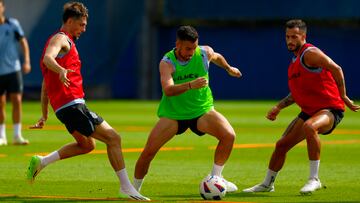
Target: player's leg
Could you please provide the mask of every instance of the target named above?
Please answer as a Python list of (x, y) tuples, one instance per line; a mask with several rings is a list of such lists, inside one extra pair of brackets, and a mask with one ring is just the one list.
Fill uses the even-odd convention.
[(95, 148), (95, 140), (89, 136), (93, 134), (95, 130), (95, 126), (103, 121), (101, 117), (94, 113), (90, 113), (84, 104), (77, 104), (62, 109), (56, 112), (56, 115), (61, 122), (64, 123), (68, 131), (74, 138), (76, 142), (67, 144), (58, 150), (51, 153), (43, 157), (41, 156), (33, 156), (31, 159), (30, 164), (28, 168), (27, 177), (29, 182), (33, 182), (35, 177), (43, 168), (49, 164), (61, 159), (69, 158), (75, 156), (87, 153), (91, 151)]
[(27, 178), (30, 183), (34, 182), (35, 178), (43, 168), (52, 163), (59, 160), (68, 158), (83, 154), (89, 153), (91, 151), (95, 148), (95, 141), (92, 137), (87, 137), (76, 131), (75, 130), (72, 134), (72, 135), (76, 141), (77, 142), (67, 144), (62, 147), (58, 150), (48, 154), (45, 156), (40, 156), (36, 155), (31, 158), (27, 173)]
[(122, 153), (121, 143), (121, 139), (119, 134), (105, 121), (95, 127), (95, 132), (90, 136), (96, 139), (105, 143), (107, 147), (107, 152), (108, 158), (115, 172), (119, 179), (121, 185), (120, 189), (120, 193), (124, 194), (129, 197), (135, 200), (151, 200), (148, 198), (143, 196), (134, 188), (129, 179), (127, 172), (125, 168), (125, 164)]
[(9, 82), (8, 87), (7, 89), (9, 94), (12, 105), (12, 117), (14, 133), (13, 144), (18, 145), (25, 145), (29, 144), (29, 141), (24, 139), (22, 136), (21, 128), (22, 112), (22, 98), (23, 86), (22, 73), (19, 71), (16, 72), (8, 75)]
[(105, 143), (107, 147), (107, 152), (109, 160), (114, 170), (117, 171), (122, 169), (126, 167), (125, 166), (121, 150), (121, 139), (119, 134), (105, 121), (104, 120), (101, 124), (96, 126), (95, 131), (95, 132), (90, 136), (96, 139)]
[(5, 119), (6, 113), (5, 109), (6, 103), (6, 96), (5, 92), (1, 92), (3, 93), (0, 96), (0, 146), (7, 145), (6, 130)]
[(22, 93), (18, 92), (14, 93), (11, 93), (9, 94), (12, 105), (12, 115), (13, 127), (14, 131), (13, 144), (18, 145), (25, 145), (29, 144), (29, 141), (23, 138), (22, 135), (21, 129), (22, 109)]
[(148, 171), (151, 162), (155, 156), (162, 146), (175, 136), (178, 130), (178, 121), (166, 118), (160, 118), (159, 120), (150, 133), (143, 151), (137, 161), (135, 169), (134, 178), (134, 185), (136, 189), (140, 191), (143, 180)]
[(215, 110), (212, 110), (200, 117), (198, 120), (197, 126), (200, 131), (211, 135), (218, 139), (219, 141), (215, 151), (214, 163), (221, 166), (225, 164), (231, 153), (236, 135), (234, 130), (230, 124), (225, 117)]
[(267, 173), (262, 183), (249, 188), (243, 190), (243, 192), (270, 192), (274, 191), (274, 182), (278, 172), (280, 171), (284, 164), (286, 157), (287, 152), (297, 144), (306, 138), (303, 129), (304, 120), (298, 117), (291, 122), (283, 134), (281, 138), (277, 141), (274, 152), (272, 154), (269, 164)]
[(319, 160), (320, 158), (320, 154), (321, 142), (318, 133), (323, 133), (327, 132), (333, 128), (334, 120), (334, 115), (329, 110), (325, 109), (318, 112), (310, 118), (304, 123), (304, 130), (306, 134), (306, 138), (308, 150), (308, 155), (310, 160)]
[(334, 114), (330, 112), (330, 110), (325, 109), (318, 112), (310, 118), (304, 123), (304, 130), (306, 134), (307, 147), (308, 151), (309, 163), (310, 169), (310, 173), (308, 181), (303, 187), (300, 191), (301, 194), (309, 194), (316, 190), (321, 189), (321, 183), (318, 176), (320, 161), (321, 142), (318, 133), (324, 133), (328, 132), (333, 129), (335, 119)]
[[(211, 110), (199, 118), (197, 123), (197, 127), (199, 131), (210, 134), (219, 140), (218, 144), (215, 151), (214, 159), (214, 163), (211, 175), (216, 175), (222, 177), (222, 172), (224, 165), (228, 159), (231, 153), (235, 139), (236, 135), (234, 130), (226, 118), (220, 113), (215, 110)], [(228, 192), (234, 192), (238, 189), (236, 185), (230, 182), (225, 180)]]

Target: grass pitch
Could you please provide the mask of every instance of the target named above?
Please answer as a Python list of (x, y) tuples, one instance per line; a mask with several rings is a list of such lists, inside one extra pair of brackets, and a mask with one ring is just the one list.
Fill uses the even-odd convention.
[[(310, 196), (300, 196), (299, 190), (307, 180), (309, 172), (306, 147), (302, 142), (288, 153), (287, 159), (283, 169), (278, 175), (273, 193), (245, 194), (240, 191), (262, 181), (267, 169), (267, 165), (275, 143), (291, 120), (298, 114), (299, 110), (295, 105), (282, 111), (276, 121), (272, 122), (265, 119), (265, 115), (276, 101), (215, 101), (215, 108), (228, 118), (237, 133), (236, 143), (231, 156), (225, 167), (223, 174), (226, 179), (235, 183), (239, 187), (239, 192), (227, 194), (223, 201), (230, 202), (360, 202), (360, 185), (359, 180), (360, 174), (360, 114), (347, 110), (343, 121), (331, 135), (321, 136), (322, 142), (322, 153), (320, 171), (320, 179), (327, 188), (318, 191)], [(52, 112), (46, 125), (43, 130), (29, 130), (28, 126), (34, 124), (40, 116), (40, 104), (36, 102), (25, 102), (23, 108), (23, 136), (31, 141), (29, 146), (12, 146), (11, 109), (9, 104), (7, 108), (7, 134), (9, 145), (4, 147), (0, 147), (0, 202), (80, 202), (89, 201), (94, 202), (129, 201), (117, 198), (119, 183), (107, 159), (106, 147), (102, 142), (97, 142), (96, 150), (91, 154), (84, 155), (60, 161), (50, 165), (41, 172), (32, 186), (25, 181), (25, 173), (31, 155), (51, 152), (73, 140)], [(217, 144), (216, 139), (208, 135), (200, 137), (189, 131), (172, 139), (153, 161), (141, 192), (156, 202), (170, 201), (183, 202), (203, 202), (198, 191), (198, 184), (211, 170), (213, 160), (214, 148)], [(158, 101), (94, 101), (88, 103), (88, 107), (100, 115), (121, 134), (126, 165), (130, 178), (132, 178), (135, 164), (140, 152), (146, 141), (149, 132), (157, 120), (156, 113)]]

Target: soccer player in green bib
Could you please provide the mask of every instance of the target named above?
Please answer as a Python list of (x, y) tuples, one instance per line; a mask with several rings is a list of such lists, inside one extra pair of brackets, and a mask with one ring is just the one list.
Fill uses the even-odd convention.
[[(158, 110), (158, 115), (159, 119), (149, 136), (145, 147), (136, 164), (134, 182), (135, 188), (140, 191), (144, 178), (148, 171), (151, 162), (161, 147), (176, 135), (184, 133), (189, 128), (195, 133), (200, 136), (206, 133), (215, 137), (219, 141), (215, 152), (213, 168), (210, 174), (222, 177), (222, 170), (232, 150), (233, 144), (236, 136), (234, 130), (225, 117), (214, 109), (212, 92), (208, 84), (209, 78), (209, 63), (212, 62), (227, 71), (230, 76), (239, 78), (242, 74), (237, 68), (230, 66), (222, 55), (215, 52), (210, 46), (198, 46), (198, 34), (194, 27), (188, 26), (181, 26), (177, 31), (176, 47), (172, 50), (165, 54), (159, 65), (160, 76), (163, 94)], [(236, 185), (224, 179), (227, 187), (227, 192), (233, 192), (237, 190)]]

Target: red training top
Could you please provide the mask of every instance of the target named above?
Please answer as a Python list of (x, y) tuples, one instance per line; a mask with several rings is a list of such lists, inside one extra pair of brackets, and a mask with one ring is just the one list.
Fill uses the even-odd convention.
[(345, 111), (345, 106), (343, 100), (341, 99), (339, 91), (336, 83), (330, 71), (323, 67), (307, 67), (303, 62), (303, 57), (305, 52), (311, 49), (316, 47), (310, 44), (306, 43), (301, 49), (297, 57), (293, 59), (288, 68), (288, 83), (291, 94), (294, 100), (301, 109), (302, 111), (311, 116), (317, 112), (322, 109), (331, 108)]
[[(46, 43), (40, 62), (40, 64), (45, 83), (45, 86), (50, 103), (54, 111), (66, 104), (76, 99), (84, 98), (84, 93), (82, 85), (83, 81), (81, 73), (81, 63), (78, 52), (72, 37), (67, 33), (61, 30), (50, 36)], [(44, 55), (50, 41), (50, 39), (56, 34), (64, 34), (68, 37), (68, 41), (70, 45), (70, 50), (65, 54), (59, 54), (55, 59), (60, 66), (66, 69), (71, 69), (75, 72), (68, 72), (67, 76), (70, 81), (69, 87), (67, 87), (61, 82), (59, 78), (59, 74), (47, 68), (43, 62)]]

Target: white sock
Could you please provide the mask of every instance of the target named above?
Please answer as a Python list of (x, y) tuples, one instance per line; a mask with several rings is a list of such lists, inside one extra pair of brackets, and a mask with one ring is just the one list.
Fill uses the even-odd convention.
[(278, 172), (273, 171), (270, 169), (268, 169), (266, 176), (262, 184), (270, 187), (271, 186), (273, 185)]
[(135, 188), (134, 187), (131, 183), (128, 177), (128, 175), (126, 169), (127, 168), (124, 168), (116, 172), (116, 176), (117, 175), (120, 181), (121, 189), (121, 191), (128, 194), (128, 193), (132, 193), (136, 192), (137, 193)]
[(1, 124), (0, 125), (0, 139), (6, 139), (6, 127), (5, 123)]
[(318, 174), (319, 170), (320, 160), (310, 160), (309, 162), (310, 170), (310, 174), (309, 179), (318, 179)]
[(14, 125), (13, 123), (14, 134), (14, 138), (18, 138), (18, 139), (22, 137), (21, 130), (21, 123), (15, 123)]
[(51, 153), (43, 157), (42, 157), (41, 161), (41, 165), (44, 167), (47, 166), (47, 165), (59, 160), (60, 160), (60, 157), (58, 152), (56, 151), (55, 151)]
[(138, 179), (134, 177), (133, 185), (136, 190), (139, 191), (140, 191), (143, 183), (144, 179)]
[(212, 175), (220, 176), (221, 178), (223, 167), (224, 169), (224, 165), (222, 166), (218, 165), (214, 163), (212, 171), (211, 170), (211, 175)]

